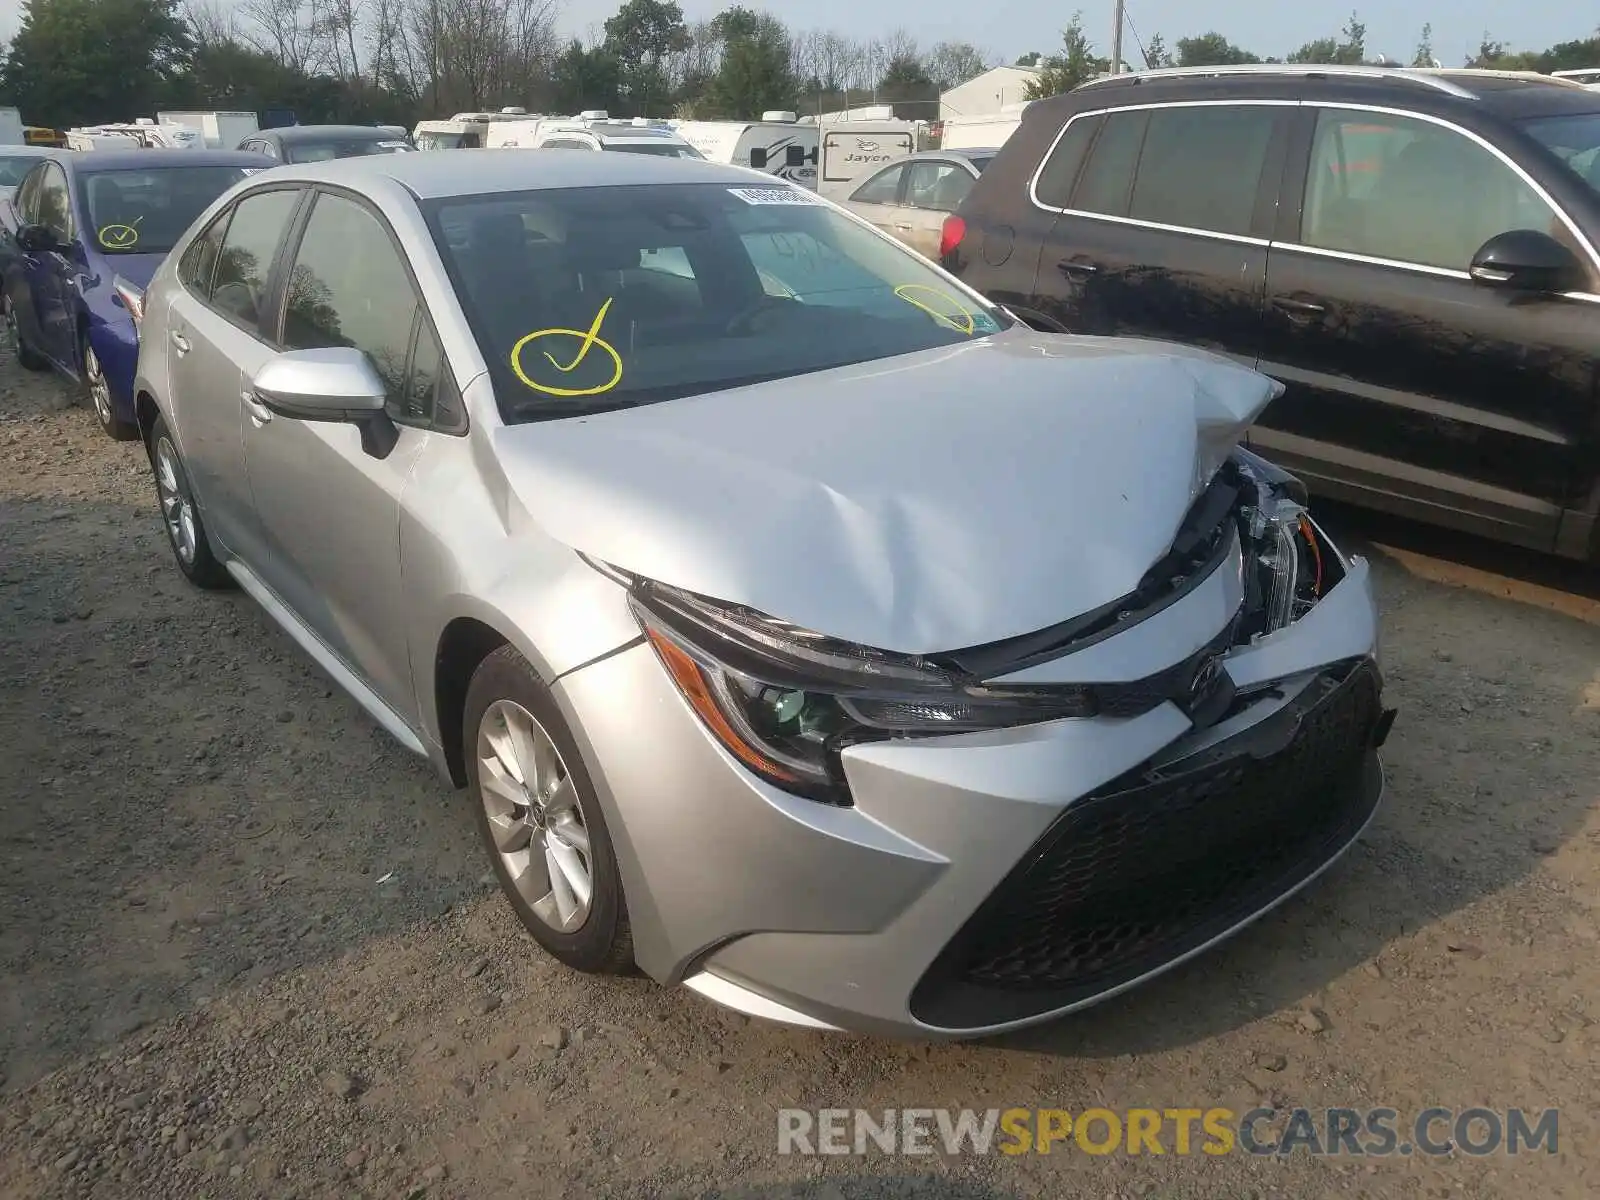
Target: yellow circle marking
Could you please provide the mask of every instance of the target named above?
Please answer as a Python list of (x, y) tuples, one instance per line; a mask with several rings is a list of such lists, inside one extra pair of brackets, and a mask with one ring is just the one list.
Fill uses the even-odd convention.
[[(927, 285), (903, 284), (894, 288), (894, 295), (923, 311), (939, 322), (963, 334), (972, 335), (976, 329), (976, 316), (960, 300), (950, 293)], [(922, 293), (934, 298), (934, 302), (945, 301), (959, 309), (960, 319), (948, 313), (938, 311), (930, 302), (919, 298), (911, 293)]]
[(139, 238), (138, 225), (143, 216), (137, 218), (130, 224), (113, 223), (100, 228), (97, 233), (98, 240), (103, 247), (114, 250), (130, 248), (136, 244)]
[[(518, 380), (532, 390), (559, 397), (579, 397), (599, 394), (611, 390), (621, 381), (624, 369), (620, 353), (608, 342), (598, 335), (613, 299), (607, 298), (587, 331), (564, 328), (549, 328), (526, 334), (515, 344), (510, 356), (510, 364)], [(592, 349), (596, 347), (611, 358), (614, 371), (604, 383), (586, 388), (561, 388), (537, 382), (526, 373), (521, 362), (524, 352), (529, 345), (542, 339), (556, 336), (576, 338), (581, 343), (571, 363), (564, 366), (547, 350), (543, 356), (558, 372), (571, 373), (585, 360)]]

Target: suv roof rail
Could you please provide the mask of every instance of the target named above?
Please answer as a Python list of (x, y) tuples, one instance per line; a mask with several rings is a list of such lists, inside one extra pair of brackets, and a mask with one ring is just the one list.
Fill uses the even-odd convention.
[(1219, 77), (1234, 75), (1251, 75), (1332, 76), (1348, 78), (1370, 78), (1408, 82), (1466, 99), (1478, 99), (1474, 93), (1457, 83), (1429, 70), (1387, 66), (1316, 64), (1239, 64), (1231, 65), (1162, 68), (1103, 75), (1079, 85), (1077, 90), (1117, 83), (1136, 84), (1150, 79)]

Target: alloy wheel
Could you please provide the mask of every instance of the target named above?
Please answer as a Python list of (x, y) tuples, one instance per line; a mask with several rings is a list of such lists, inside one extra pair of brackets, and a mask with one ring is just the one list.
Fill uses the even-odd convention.
[(480, 722), (477, 745), (479, 792), (500, 864), (521, 898), (541, 921), (557, 932), (570, 933), (583, 926), (592, 908), (594, 877), (588, 832), (579, 798), (561, 755), (550, 735), (529, 711), (513, 701), (500, 699), (487, 707)]
[(92, 347), (85, 342), (84, 351), (85, 372), (91, 397), (97, 416), (103, 425), (109, 428), (113, 422), (113, 417), (109, 385), (98, 357)]
[(186, 564), (194, 564), (198, 541), (193, 505), (174, 448), (165, 436), (157, 442), (155, 457), (155, 475), (163, 518), (170, 539), (181, 561)]

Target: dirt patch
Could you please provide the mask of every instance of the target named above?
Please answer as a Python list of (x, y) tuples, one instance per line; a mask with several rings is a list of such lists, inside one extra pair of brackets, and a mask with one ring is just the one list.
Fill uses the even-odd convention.
[[(1085, 1016), (997, 1043), (936, 1047), (817, 1035), (749, 1022), (641, 979), (589, 981), (545, 961), (490, 888), (463, 802), (393, 744), (242, 597), (198, 594), (179, 578), (163, 540), (141, 451), (106, 441), (65, 384), (0, 361), (0, 1173), (3, 1196), (542, 1196), (949, 1197), (1588, 1196), (1596, 1111), (1600, 831), (1600, 608), (1582, 580), (1528, 583), (1388, 545), (1391, 529), (1373, 529), (1391, 688), (1402, 713), (1387, 754), (1390, 796), (1368, 839), (1321, 884), (1219, 952)], [(1106, 1156), (784, 1158), (775, 1153), (778, 1108), (1391, 1106), (1408, 1115), (1431, 1105), (1561, 1108), (1560, 1155), (1388, 1159)]]

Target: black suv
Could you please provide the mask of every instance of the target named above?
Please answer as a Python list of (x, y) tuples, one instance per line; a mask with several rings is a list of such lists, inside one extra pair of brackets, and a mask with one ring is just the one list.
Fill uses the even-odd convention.
[(947, 268), (1040, 330), (1154, 337), (1203, 346), (1254, 366), (1287, 385), (1250, 433), (1248, 440), (1323, 494), (1577, 558), (1600, 559), (1600, 91), (1530, 73), (1319, 67), (1173, 69), (1105, 77), (1027, 108), (1021, 124), (942, 231), (941, 258)]

